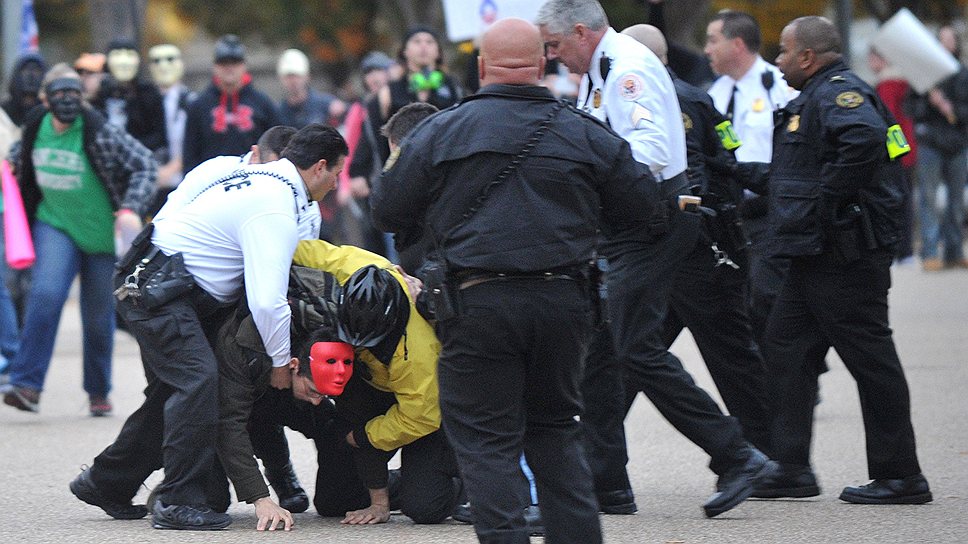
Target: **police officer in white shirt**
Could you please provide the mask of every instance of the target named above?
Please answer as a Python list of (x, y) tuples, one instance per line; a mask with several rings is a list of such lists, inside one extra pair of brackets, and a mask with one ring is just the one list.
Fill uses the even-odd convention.
[[(737, 420), (724, 415), (709, 395), (695, 384), (678, 359), (665, 348), (661, 332), (675, 278), (684, 260), (698, 240), (700, 218), (697, 213), (684, 212), (672, 205), (665, 226), (651, 225), (648, 232), (608, 233), (600, 251), (608, 258), (607, 289), (616, 360), (595, 359), (593, 383), (582, 384), (585, 403), (623, 404), (625, 414), (639, 390), (645, 393), (672, 425), (712, 456), (711, 468), (719, 475), (718, 491), (703, 505), (707, 516), (714, 517), (740, 504), (751, 492), (755, 481), (775, 471), (775, 464), (744, 440)], [(647, 47), (609, 27), (605, 12), (597, 0), (547, 0), (536, 15), (549, 59), (558, 59), (574, 73), (584, 73), (577, 106), (607, 123), (630, 143), (636, 159), (651, 168), (667, 201), (687, 193), (685, 131), (673, 83), (663, 64)], [(609, 513), (633, 513), (637, 509), (623, 463), (589, 457), (601, 511)], [(588, 440), (609, 440), (608, 450), (625, 449), (621, 417), (600, 421), (582, 421), (587, 426), (600, 426)]]
[[(714, 72), (720, 75), (708, 91), (717, 109), (732, 121), (734, 129), (742, 144), (734, 153), (738, 161), (767, 163), (771, 162), (774, 119), (774, 111), (779, 110), (800, 93), (788, 86), (779, 69), (765, 61), (759, 54), (761, 37), (759, 25), (751, 15), (739, 11), (723, 10), (717, 14), (707, 26), (707, 39), (704, 51)], [(768, 228), (767, 221), (767, 199), (748, 193), (741, 210), (747, 234), (752, 242), (750, 261), (750, 290), (751, 320), (756, 338), (761, 339), (767, 317), (789, 265), (787, 259), (769, 256), (765, 248)]]
[(221, 529), (232, 520), (208, 507), (207, 483), (214, 461), (217, 417), (217, 362), (210, 343), (226, 311), (244, 294), (274, 368), (269, 382), (276, 388), (290, 387), (290, 311), (286, 296), (290, 265), (300, 234), (299, 219), (313, 209), (309, 203), (319, 200), (334, 187), (347, 155), (347, 144), (335, 129), (314, 123), (295, 133), (278, 162), (249, 165), (226, 176), (222, 169), (170, 214), (163, 208), (157, 221), (137, 238), (128, 254), (120, 261), (115, 279), (118, 311), (139, 343), (148, 383), (145, 403), (126, 421), (116, 441), (105, 449), (70, 486), (78, 497), (117, 518), (143, 518), (148, 509), (130, 503), (145, 478), (160, 467), (166, 473), (152, 510), (155, 529)]

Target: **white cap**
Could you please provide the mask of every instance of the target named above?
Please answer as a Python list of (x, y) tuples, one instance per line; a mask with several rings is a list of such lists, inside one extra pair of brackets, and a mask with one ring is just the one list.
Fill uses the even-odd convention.
[(280, 57), (277, 66), (277, 74), (280, 76), (290, 75), (291, 74), (305, 76), (309, 76), (309, 59), (304, 53), (296, 49), (286, 49)]

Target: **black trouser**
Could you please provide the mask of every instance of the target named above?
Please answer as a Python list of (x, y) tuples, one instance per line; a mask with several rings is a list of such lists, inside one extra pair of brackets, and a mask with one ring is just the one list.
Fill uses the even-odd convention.
[(438, 324), (438, 334), (443, 346), (439, 364), (440, 396), (444, 427), (456, 453), (474, 515), (475, 530), (481, 543), (529, 543), (520, 492), (523, 478), (518, 459), (523, 450), (536, 479), (548, 543), (596, 544), (602, 539), (591, 475), (581, 443), (579, 416), (583, 408), (579, 388), (591, 324), (589, 297), (583, 284), (569, 280), (517, 279), (485, 282), (459, 292), (461, 311), (457, 317)]
[[(124, 503), (132, 499), (145, 479), (154, 471), (163, 467), (165, 474), (158, 497), (166, 504), (205, 505), (207, 500), (206, 492), (215, 457), (215, 439), (218, 414), (217, 379), (217, 362), (211, 346), (222, 320), (221, 312), (200, 316), (193, 301), (200, 295), (200, 288), (150, 311), (138, 306), (130, 297), (118, 303), (119, 312), (139, 344), (147, 381), (144, 404), (127, 419), (115, 441), (96, 457), (91, 468), (91, 477), (99, 489), (111, 499)], [(121, 284), (123, 276), (115, 276), (115, 287)]]
[(744, 219), (745, 230), (751, 242), (749, 261), (749, 293), (748, 300), (750, 311), (750, 322), (756, 343), (761, 344), (766, 325), (777, 296), (782, 286), (790, 264), (789, 258), (772, 255), (769, 247), (770, 232), (768, 215)]
[(622, 366), (614, 350), (612, 334), (606, 323), (595, 330), (585, 363), (585, 371), (581, 386), (585, 407), (582, 419), (583, 437), (589, 465), (593, 476), (595, 490), (601, 492), (631, 489), (625, 467), (628, 461), (624, 423), (626, 412)]
[[(281, 395), (270, 390), (254, 407), (249, 427), (254, 450), (267, 466), (282, 466), (290, 460), (286, 441), (280, 442), (276, 429), (283, 424), (315, 440), (318, 465), (314, 503), (318, 513), (323, 516), (343, 516), (346, 512), (370, 506), (369, 488), (387, 487), (387, 463), (395, 452), (368, 448), (353, 449), (345, 441), (346, 434), (373, 418), (385, 413), (396, 402), (393, 394), (376, 390), (355, 373), (341, 396), (337, 398), (335, 408), (326, 404), (315, 407), (307, 403), (296, 401), (285, 390)], [(400, 510), (416, 523), (438, 523), (450, 516), (456, 506), (461, 487), (453, 452), (439, 430), (402, 447), (401, 458)]]
[[(748, 457), (740, 424), (732, 417), (724, 415), (714, 400), (698, 386), (684, 369), (680, 360), (668, 351), (662, 336), (662, 331), (677, 274), (698, 239), (700, 216), (687, 213), (673, 213), (668, 232), (658, 239), (610, 259), (607, 279), (609, 298), (608, 306), (615, 347), (624, 372), (625, 412), (629, 410), (638, 392), (643, 392), (672, 425), (711, 456), (710, 468), (719, 475)], [(624, 467), (612, 467), (616, 471), (626, 471)]]
[(808, 466), (816, 388), (802, 385), (817, 383), (816, 355), (834, 348), (857, 383), (865, 428), (869, 478), (899, 478), (920, 473), (911, 418), (908, 386), (894, 344), (888, 321), (888, 291), (891, 283), (890, 268), (892, 257), (888, 251), (878, 250), (864, 253), (861, 258), (849, 264), (839, 264), (829, 255), (795, 258), (768, 324), (764, 344), (778, 403), (773, 432), (774, 458), (780, 462)]
[(748, 278), (746, 253), (737, 253), (729, 256), (740, 268), (734, 268), (726, 264), (718, 265), (704, 227), (696, 245), (683, 262), (677, 274), (672, 292), (669, 311), (663, 327), (663, 344), (670, 347), (684, 327), (689, 329), (729, 413), (740, 421), (746, 439), (763, 452), (770, 454), (770, 415), (768, 391), (765, 381), (765, 368), (759, 348), (754, 340), (745, 301)]

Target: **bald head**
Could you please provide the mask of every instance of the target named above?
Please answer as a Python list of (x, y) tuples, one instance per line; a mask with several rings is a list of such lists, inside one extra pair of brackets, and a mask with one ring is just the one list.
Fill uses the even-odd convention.
[(664, 65), (668, 65), (668, 46), (663, 34), (657, 27), (646, 24), (639, 24), (628, 27), (622, 33), (633, 38), (647, 47), (661, 60)]
[(479, 62), (479, 74), (482, 86), (493, 84), (536, 85), (543, 76), (545, 67), (544, 46), (538, 28), (524, 19), (512, 18), (505, 18), (494, 23), (482, 36)]

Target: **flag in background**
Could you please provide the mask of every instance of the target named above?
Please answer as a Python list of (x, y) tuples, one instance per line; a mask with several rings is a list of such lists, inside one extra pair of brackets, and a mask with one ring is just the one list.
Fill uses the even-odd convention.
[(22, 7), (21, 33), (20, 36), (20, 53), (39, 51), (39, 33), (33, 7), (33, 0), (23, 0)]

